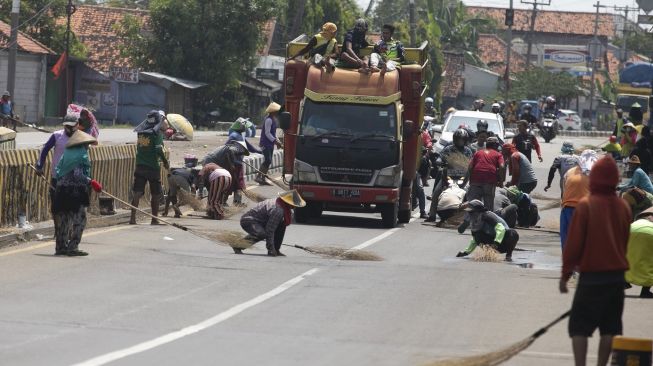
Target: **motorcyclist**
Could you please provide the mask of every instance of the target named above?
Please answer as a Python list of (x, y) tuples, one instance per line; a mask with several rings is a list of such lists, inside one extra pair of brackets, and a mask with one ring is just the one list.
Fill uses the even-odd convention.
[(440, 179), (434, 185), (432, 192), (432, 201), (428, 218), (424, 221), (429, 222), (435, 222), (438, 203), (438, 198), (442, 192), (448, 185), (447, 177), (451, 177), (454, 182), (464, 178), (467, 172), (468, 166), (473, 154), (472, 149), (468, 146), (469, 138), (469, 133), (464, 129), (460, 128), (453, 133), (453, 142), (445, 147), (441, 152), (439, 157), (436, 161), (437, 166), (441, 169)]
[(519, 116), (519, 120), (524, 120), (528, 122), (529, 127), (533, 128), (533, 126), (537, 126), (538, 124), (537, 118), (532, 113), (532, 105), (528, 103), (523, 106), (523, 113)]
[(478, 99), (473, 102), (473, 106), (472, 110), (475, 111), (483, 111), (483, 109), (485, 105), (485, 103), (483, 99)]
[(556, 106), (556, 101), (554, 96), (548, 96), (545, 100), (545, 105), (543, 109), (542, 117), (544, 117), (544, 115), (551, 114), (557, 119), (559, 117), (560, 113)]
[(426, 97), (424, 103), (424, 116), (426, 116), (435, 117), (436, 115), (434, 106), (434, 102), (433, 98), (429, 97)]
[(490, 134), (488, 130), (488, 123), (485, 119), (481, 119), (477, 121), (476, 137), (476, 141), (470, 145), (470, 146), (474, 152), (485, 148), (485, 143)]
[(541, 163), (543, 161), (540, 147), (539, 143), (537, 139), (532, 133), (527, 130), (528, 122), (525, 120), (520, 120), (518, 123), (518, 132), (513, 138), (512, 143), (516, 148), (520, 152), (526, 156), (531, 163), (532, 159), (531, 157), (532, 153), (532, 150), (535, 149), (539, 160)]
[(493, 103), (491, 106), (491, 112), (495, 114), (499, 114), (501, 110), (500, 104), (498, 103)]

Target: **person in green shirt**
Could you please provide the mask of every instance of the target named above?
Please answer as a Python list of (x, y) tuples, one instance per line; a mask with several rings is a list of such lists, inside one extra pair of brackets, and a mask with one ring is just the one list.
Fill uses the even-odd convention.
[[(151, 214), (157, 217), (159, 208), (159, 201), (162, 193), (160, 173), (160, 162), (162, 162), (165, 169), (169, 169), (169, 164), (165, 156), (163, 148), (163, 130), (165, 126), (161, 117), (158, 111), (154, 110), (149, 112), (146, 119), (133, 130), (137, 133), (136, 167), (134, 174), (133, 195), (132, 206), (138, 207), (139, 201), (144, 194), (145, 186), (149, 183), (151, 198)], [(136, 224), (136, 210), (132, 208), (131, 213), (130, 224)], [(153, 226), (159, 224), (158, 219), (152, 218), (151, 223)]]
[(387, 71), (393, 71), (397, 69), (401, 62), (405, 62), (405, 51), (402, 43), (396, 40), (392, 37), (395, 29), (394, 26), (386, 24), (382, 28), (382, 39), (374, 45), (373, 53), (370, 56), (370, 66), (373, 72), (380, 70), (382, 76)]

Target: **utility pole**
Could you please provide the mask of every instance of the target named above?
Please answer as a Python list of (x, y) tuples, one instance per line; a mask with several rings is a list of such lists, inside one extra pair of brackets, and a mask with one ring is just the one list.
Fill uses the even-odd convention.
[(512, 35), (512, 27), (514, 23), (514, 15), (513, 0), (510, 0), (510, 6), (508, 10), (507, 8), (505, 23), (508, 27), (507, 33), (506, 52), (506, 65), (504, 78), (505, 86), (505, 94), (504, 98), (507, 102), (509, 96), (510, 84), (510, 71), (511, 57)]
[(620, 69), (624, 65), (628, 58), (627, 55), (627, 44), (628, 28), (627, 30), (628, 22), (628, 18), (629, 8), (627, 5), (624, 10), (625, 14), (623, 30), (623, 40), (621, 49), (620, 62)]
[(593, 115), (593, 106), (595, 94), (595, 70), (598, 64), (597, 60), (600, 56), (601, 44), (597, 37), (598, 29), (599, 18), (600, 0), (593, 6), (596, 7), (596, 11), (593, 38), (589, 47), (591, 62), (591, 75), (590, 96), (589, 115), (590, 121), (592, 121)]
[(19, 21), (20, 0), (12, 0), (11, 19), (11, 27), (10, 38), (9, 45), (10, 43), (8, 66), (7, 90), (13, 98), (14, 96), (15, 87), (16, 65), (18, 43), (17, 41)]
[(528, 1), (521, 0), (521, 3), (526, 4), (533, 4), (533, 10), (531, 16), (531, 21), (530, 28), (528, 36), (527, 49), (527, 67), (531, 65), (531, 54), (532, 50), (533, 36), (535, 28), (535, 24), (537, 15), (537, 5), (546, 6), (550, 5), (550, 0), (546, 0), (538, 2), (538, 0)]
[(410, 34), (410, 42), (412, 47), (416, 47), (417, 38), (416, 35), (416, 23), (415, 8), (415, 4), (414, 0), (409, 0), (409, 12)]
[(66, 64), (65, 71), (66, 78), (65, 79), (65, 102), (66, 108), (70, 102), (72, 98), (71, 92), (69, 67), (70, 51), (71, 16), (75, 13), (77, 7), (73, 4), (72, 0), (68, 0), (68, 4), (66, 5), (67, 23), (65, 46), (66, 59), (65, 60)]

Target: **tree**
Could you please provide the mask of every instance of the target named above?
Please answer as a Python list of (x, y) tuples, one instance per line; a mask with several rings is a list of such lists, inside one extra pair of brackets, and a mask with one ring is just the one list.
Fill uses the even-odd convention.
[(347, 28), (352, 26), (355, 20), (361, 16), (362, 12), (354, 0), (288, 0), (285, 8), (283, 12), (285, 15), (280, 19), (282, 23), (286, 25), (283, 39), (289, 41), (303, 33), (311, 36), (319, 31), (325, 22), (333, 22), (338, 28), (338, 32), (341, 38)]
[[(638, 32), (631, 32), (625, 38), (627, 50), (644, 55), (644, 56), (651, 57), (653, 48), (653, 38), (650, 34)], [(616, 38), (613, 40), (613, 44), (620, 47), (623, 46), (624, 38)]]
[(572, 99), (580, 95), (582, 84), (577, 78), (566, 72), (552, 73), (543, 68), (538, 67), (534, 67), (527, 70), (514, 74), (515, 80), (512, 85), (509, 98), (517, 100), (524, 99), (537, 99), (543, 96), (554, 95), (561, 105), (566, 105)]
[[(57, 52), (61, 54), (65, 49), (66, 29), (65, 25), (57, 24), (56, 20), (66, 16), (65, 6), (68, 2), (65, 0), (22, 0), (20, 6), (19, 30), (23, 32)], [(12, 0), (0, 0), (0, 19), (6, 23), (11, 24), (11, 12)], [(71, 31), (71, 55), (82, 58), (86, 57), (86, 50), (83, 44), (78, 41)]]
[(239, 80), (254, 67), (256, 53), (261, 43), (262, 27), (274, 14), (277, 5), (275, 0), (255, 0), (236, 2), (229, 0), (150, 0), (150, 21), (146, 32), (141, 31), (140, 24), (132, 17), (127, 17), (121, 24), (119, 34), (127, 40), (127, 45), (122, 51), (124, 56), (130, 57), (137, 67), (184, 78), (206, 82), (209, 86), (198, 90), (195, 102), (197, 112), (201, 113), (217, 107), (221, 108), (223, 116), (231, 117), (243, 103), (240, 99), (230, 97), (239, 87)]

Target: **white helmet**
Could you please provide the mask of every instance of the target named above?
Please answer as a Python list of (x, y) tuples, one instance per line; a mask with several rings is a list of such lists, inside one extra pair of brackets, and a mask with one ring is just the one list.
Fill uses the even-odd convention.
[(491, 106), (491, 108), (501, 108), (500, 104), (498, 103), (493, 103)]
[(434, 102), (433, 98), (429, 97), (428, 97), (426, 98), (425, 99), (425, 103), (434, 103)]

